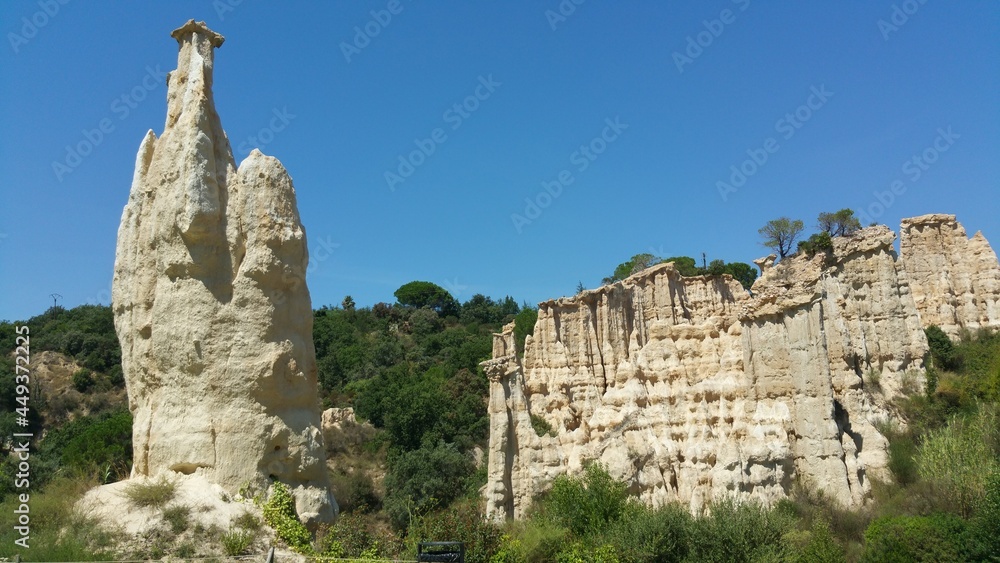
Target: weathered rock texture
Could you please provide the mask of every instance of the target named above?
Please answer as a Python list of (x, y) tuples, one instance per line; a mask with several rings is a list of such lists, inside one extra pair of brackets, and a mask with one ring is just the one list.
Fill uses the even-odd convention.
[(906, 219), (902, 222), (900, 252), (905, 268), (910, 276), (914, 300), (925, 325), (937, 325), (953, 339), (964, 329), (974, 331), (979, 328), (1000, 328), (1000, 271), (997, 256), (981, 232), (977, 232), (971, 239), (967, 238), (966, 231), (953, 215), (932, 214)]
[(279, 161), (255, 150), (237, 167), (212, 99), (213, 52), (224, 40), (201, 23), (189, 22), (171, 34), (181, 44), (177, 69), (169, 74), (167, 123), (159, 139), (150, 131), (140, 145), (131, 191), (119, 229), (113, 289), (113, 308), (134, 425), (133, 436), (134, 458), (133, 477), (169, 472), (196, 473), (234, 493), (246, 483), (265, 487), (270, 476), (291, 486), (300, 515), (306, 522), (331, 521), (339, 509), (329, 490), (320, 423), (310, 297), (304, 281), (308, 254), (292, 181)]
[[(822, 490), (845, 505), (860, 505), (869, 493), (871, 476), (887, 476), (887, 442), (874, 425), (889, 416), (886, 399), (909, 387), (921, 386), (927, 344), (906, 273), (892, 248), (895, 235), (886, 227), (871, 227), (848, 237), (835, 238), (832, 254), (759, 261), (763, 276), (753, 285), (753, 297), (729, 277), (681, 277), (672, 264), (658, 265), (620, 282), (568, 298), (540, 303), (534, 334), (527, 338), (522, 361), (515, 352), (512, 324), (494, 338), (493, 360), (483, 363), (491, 382), (488, 482), (485, 491), (488, 513), (495, 518), (523, 516), (535, 495), (546, 490), (558, 475), (579, 473), (587, 462), (600, 462), (644, 501), (656, 505), (678, 500), (697, 512), (722, 494), (771, 502), (787, 495), (797, 480)], [(554, 432), (538, 435), (531, 419), (547, 422)]]

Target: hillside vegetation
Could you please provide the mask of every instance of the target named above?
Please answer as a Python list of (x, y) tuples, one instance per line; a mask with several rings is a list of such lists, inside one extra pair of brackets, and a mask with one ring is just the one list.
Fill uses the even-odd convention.
[[(344, 426), (342, 440), (327, 445), (335, 494), (343, 509), (339, 522), (298, 543), (302, 551), (333, 556), (363, 558), (413, 557), (418, 540), (465, 540), (470, 561), (996, 561), (1000, 544), (1000, 335), (984, 331), (951, 342), (936, 326), (926, 330), (932, 349), (927, 387), (896, 401), (904, 423), (886, 425), (894, 483), (876, 483), (874, 500), (862, 510), (850, 511), (800, 485), (792, 497), (772, 507), (721, 501), (710, 514), (693, 518), (685, 508), (671, 505), (653, 509), (638, 503), (598, 465), (591, 465), (580, 478), (561, 477), (525, 521), (501, 525), (484, 522), (479, 490), (485, 483), (488, 382), (478, 363), (491, 355), (491, 333), (513, 320), (521, 346), (534, 324), (537, 312), (509, 297), (497, 300), (478, 294), (462, 304), (434, 283), (412, 282), (396, 292), (397, 301), (358, 309), (348, 296), (340, 306), (314, 310), (314, 335), (323, 407), (353, 407), (360, 423)], [(30, 430), (42, 438), (33, 444), (31, 481), (34, 545), (24, 560), (55, 560), (153, 556), (164, 553), (146, 545), (120, 550), (112, 534), (58, 533), (61, 527), (86, 524), (69, 507), (87, 487), (126, 478), (131, 460), (131, 419), (123, 399), (120, 354), (109, 307), (83, 306), (72, 309), (53, 308), (25, 322), (30, 328), (33, 358), (45, 351), (58, 352), (78, 367), (62, 388), (36, 378), (32, 388)], [(16, 431), (13, 378), (0, 379), (0, 426), (5, 437)], [(14, 322), (0, 323), (3, 368), (13, 374)], [(16, 473), (15, 443), (2, 441), (2, 471), (7, 477)], [(11, 514), (16, 506), (11, 479), (0, 480), (0, 509)], [(14, 535), (11, 529), (0, 530), (0, 557), (11, 547)], [(233, 542), (220, 532), (211, 541)]]

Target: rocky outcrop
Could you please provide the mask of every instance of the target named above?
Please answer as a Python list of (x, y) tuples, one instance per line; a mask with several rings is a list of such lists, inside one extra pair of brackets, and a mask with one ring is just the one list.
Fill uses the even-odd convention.
[(1000, 267), (997, 256), (981, 232), (967, 239), (966, 231), (953, 215), (932, 214), (902, 220), (900, 252), (905, 268), (909, 274), (915, 302), (925, 325), (936, 325), (954, 339), (964, 329), (974, 331), (980, 328), (1000, 328)]
[(166, 126), (158, 139), (151, 130), (140, 144), (132, 186), (119, 228), (112, 299), (131, 411), (133, 415), (134, 477), (170, 472), (201, 475), (234, 494), (242, 485), (266, 486), (270, 477), (290, 485), (301, 518), (310, 523), (334, 519), (338, 507), (329, 490), (320, 423), (310, 297), (305, 281), (308, 252), (291, 179), (279, 161), (255, 150), (237, 167), (212, 99), (213, 53), (224, 39), (201, 23), (190, 21), (172, 33), (180, 46), (177, 69), (169, 74)]
[(568, 298), (540, 303), (534, 334), (527, 337), (522, 361), (514, 351), (513, 325), (494, 337), (494, 359), (483, 364), (491, 382), (488, 482), (485, 491), (488, 513), (495, 518), (523, 516), (535, 495), (547, 489), (558, 475), (579, 473), (586, 463), (599, 462), (648, 504), (681, 501), (696, 513), (722, 494), (771, 502), (788, 494), (796, 480), (822, 490), (847, 506), (863, 503), (873, 475), (886, 476), (887, 442), (874, 425), (888, 416), (883, 399), (920, 380), (927, 346), (907, 280), (893, 249), (894, 234), (883, 226), (835, 239), (832, 254), (761, 261), (763, 276), (754, 284), (752, 296), (728, 276), (682, 277), (671, 263), (656, 266), (617, 283)]

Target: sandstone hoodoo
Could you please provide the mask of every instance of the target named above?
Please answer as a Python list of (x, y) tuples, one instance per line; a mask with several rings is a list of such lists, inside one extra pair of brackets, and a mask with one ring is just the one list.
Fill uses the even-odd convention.
[(830, 253), (790, 256), (776, 265), (774, 255), (756, 261), (763, 272), (749, 293), (727, 275), (682, 277), (672, 263), (657, 265), (616, 283), (572, 297), (540, 303), (533, 334), (526, 338), (522, 359), (516, 351), (512, 324), (495, 336), (492, 360), (482, 363), (490, 379), (490, 441), (486, 497), (488, 514), (494, 518), (521, 518), (536, 495), (548, 489), (559, 474), (579, 474), (586, 463), (599, 462), (648, 504), (681, 502), (697, 513), (723, 494), (772, 502), (789, 494), (796, 483), (822, 490), (845, 506), (858, 506), (870, 498), (871, 478), (889, 479), (886, 439), (877, 425), (893, 416), (888, 402), (900, 393), (922, 388), (927, 341), (923, 329), (935, 322), (950, 331), (996, 325), (1000, 270), (996, 256), (980, 233), (969, 240), (953, 216), (933, 215), (903, 221), (902, 260), (893, 249), (895, 234), (885, 226), (871, 227), (845, 237), (835, 237)]
[(291, 178), (278, 160), (255, 150), (237, 167), (214, 104), (212, 92), (214, 50), (222, 45), (224, 38), (193, 19), (172, 33), (180, 47), (177, 69), (169, 74), (166, 125), (158, 139), (151, 130), (140, 144), (131, 191), (119, 228), (113, 287), (115, 325), (123, 349), (122, 361), (133, 417), (134, 477), (166, 473), (197, 474), (235, 494), (244, 484), (264, 488), (272, 478), (290, 486), (301, 519), (311, 523), (333, 520), (339, 508), (330, 492), (320, 422), (310, 296), (305, 281), (308, 253)]
[(936, 324), (953, 339), (964, 329), (974, 331), (980, 328), (1000, 328), (1000, 271), (996, 255), (981, 232), (967, 239), (966, 231), (953, 215), (932, 214), (903, 220), (901, 228), (901, 257), (909, 276), (915, 302), (925, 325)]

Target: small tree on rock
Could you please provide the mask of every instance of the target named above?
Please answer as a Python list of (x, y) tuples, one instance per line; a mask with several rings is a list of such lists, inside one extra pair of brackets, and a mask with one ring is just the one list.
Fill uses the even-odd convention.
[(759, 233), (764, 239), (763, 245), (770, 248), (778, 253), (781, 259), (785, 258), (792, 248), (795, 241), (804, 229), (804, 223), (800, 220), (792, 220), (787, 217), (782, 217), (769, 221), (765, 226), (759, 229)]
[(860, 221), (855, 217), (852, 209), (846, 208), (840, 210), (835, 213), (820, 213), (818, 219), (818, 228), (827, 233), (832, 237), (841, 236), (848, 236), (861, 228)]

